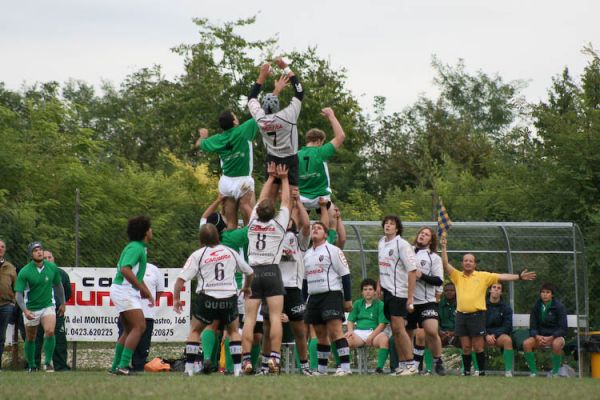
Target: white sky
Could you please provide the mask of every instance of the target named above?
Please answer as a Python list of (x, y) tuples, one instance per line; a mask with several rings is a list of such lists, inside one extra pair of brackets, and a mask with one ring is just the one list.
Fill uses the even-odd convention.
[(544, 99), (552, 77), (560, 73), (566, 65), (575, 76), (581, 72), (587, 60), (580, 50), (588, 42), (600, 48), (600, 0), (456, 0), (334, 1), (326, 0), (282, 1), (264, 0), (260, 2), (233, 0), (20, 0), (0, 0), (0, 79), (11, 89), (19, 89), (21, 85), (52, 80), (63, 82), (70, 78), (80, 79), (95, 85), (106, 79), (118, 85), (128, 73), (159, 63), (169, 79), (182, 73), (182, 59), (168, 49), (182, 43), (195, 43), (198, 39), (196, 26), (191, 20), (195, 17), (208, 18), (213, 24), (258, 15), (256, 24), (239, 32), (247, 39), (263, 39), (278, 34), (280, 50), (303, 50), (316, 45), (321, 56), (329, 58), (334, 67), (346, 67), (348, 76), (347, 86), (368, 109), (374, 95), (382, 95), (388, 97), (388, 112), (400, 111), (414, 102), (420, 94), (434, 95), (431, 59), (434, 53), (445, 63), (455, 64), (462, 57), (469, 71), (482, 70), (489, 74), (497, 73), (506, 80), (523, 79), (529, 83), (523, 94), (533, 101)]

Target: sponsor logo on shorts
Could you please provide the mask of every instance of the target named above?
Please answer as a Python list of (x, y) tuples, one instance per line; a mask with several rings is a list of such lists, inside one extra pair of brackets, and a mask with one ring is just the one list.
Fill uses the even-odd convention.
[(438, 317), (438, 313), (436, 310), (432, 309), (426, 309), (421, 312), (421, 316), (425, 318), (426, 317), (430, 317), (428, 318), (434, 317)]

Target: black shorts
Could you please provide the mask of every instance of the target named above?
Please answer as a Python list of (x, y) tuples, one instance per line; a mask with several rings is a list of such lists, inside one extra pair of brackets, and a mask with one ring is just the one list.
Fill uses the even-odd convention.
[(394, 295), (385, 289), (381, 288), (384, 294), (384, 314), (387, 319), (391, 322), (391, 317), (393, 316), (406, 318), (408, 314), (406, 307), (407, 299), (394, 296)]
[(268, 297), (276, 296), (285, 294), (285, 290), (283, 286), (281, 271), (278, 265), (272, 264), (262, 265), (252, 266), (254, 273), (254, 278), (252, 282), (251, 289), (252, 293), (250, 297), (252, 299), (264, 299)]
[(414, 310), (412, 313), (408, 313), (407, 318), (407, 322), (406, 329), (413, 330), (417, 328), (417, 326), (421, 328), (423, 327), (423, 322), (428, 319), (434, 319), (439, 320), (438, 308), (437, 303), (433, 302), (429, 303), (414, 305)]
[[(285, 313), (290, 321), (302, 321), (304, 317), (306, 306), (303, 298), (301, 289), (294, 287), (285, 287), (285, 291), (286, 293), (284, 297), (283, 313)], [(269, 319), (269, 312), (267, 303), (263, 301), (261, 309), (261, 313), (264, 319)]]
[(486, 325), (486, 311), (480, 311), (472, 313), (462, 313), (457, 311), (455, 319), (455, 335), (459, 337), (464, 336), (472, 337), (483, 336), (485, 335)]
[(218, 299), (207, 295), (203, 293), (200, 293), (193, 307), (193, 317), (206, 324), (211, 324), (213, 321), (218, 320), (226, 326), (238, 318), (237, 295), (222, 299)]
[[(269, 162), (274, 162), (277, 164), (282, 164), (287, 166), (288, 170), (288, 181), (291, 186), (298, 186), (299, 168), (299, 164), (297, 155), (295, 155), (284, 157), (278, 157), (273, 155), (267, 154), (266, 158), (265, 169), (265, 180), (268, 179), (268, 174), (267, 170)], [(280, 184), (282, 180), (278, 179), (275, 179), (275, 183)]]
[(304, 321), (309, 324), (321, 325), (326, 323), (328, 321), (338, 319), (344, 322), (345, 318), (343, 303), (343, 295), (341, 291), (334, 291), (320, 294), (314, 294), (309, 296), (304, 315)]

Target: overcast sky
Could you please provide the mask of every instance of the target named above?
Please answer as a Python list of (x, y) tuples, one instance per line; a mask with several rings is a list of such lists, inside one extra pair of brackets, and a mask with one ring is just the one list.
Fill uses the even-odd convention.
[(213, 24), (258, 15), (256, 24), (239, 32), (247, 39), (263, 39), (278, 34), (281, 51), (302, 50), (316, 45), (320, 56), (329, 58), (334, 67), (346, 67), (348, 76), (347, 86), (366, 107), (375, 95), (388, 97), (388, 111), (399, 111), (413, 103), (420, 94), (434, 95), (431, 61), (433, 53), (445, 63), (455, 64), (462, 57), (469, 71), (482, 70), (489, 74), (497, 73), (506, 80), (522, 79), (529, 83), (524, 93), (532, 102), (544, 98), (554, 76), (566, 66), (577, 76), (586, 64), (586, 57), (581, 54), (582, 47), (589, 42), (600, 49), (600, 0), (444, 0), (348, 1), (310, 0), (299, 1), (185, 0), (160, 1), (156, 0), (0, 0), (0, 79), (11, 89), (19, 89), (21, 85), (52, 80), (63, 82), (70, 78), (80, 79), (97, 86), (103, 79), (118, 84), (129, 74), (143, 67), (160, 64), (169, 79), (182, 73), (182, 59), (170, 51), (171, 47), (183, 43), (195, 43), (199, 39), (193, 17), (208, 18)]

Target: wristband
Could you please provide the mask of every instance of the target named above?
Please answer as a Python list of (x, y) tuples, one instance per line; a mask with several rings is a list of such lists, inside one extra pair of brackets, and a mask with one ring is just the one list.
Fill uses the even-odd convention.
[(289, 76), (290, 73), (292, 72), (290, 68), (288, 67), (290, 66), (286, 66), (283, 70), (284, 73)]

